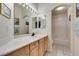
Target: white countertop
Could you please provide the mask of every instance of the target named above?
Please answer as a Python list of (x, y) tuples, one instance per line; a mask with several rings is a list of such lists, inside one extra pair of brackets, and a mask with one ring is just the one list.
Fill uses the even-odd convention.
[(12, 40), (5, 45), (1, 46), (0, 49), (0, 55), (5, 55), (15, 50), (20, 48), (33, 42), (39, 40), (44, 37), (48, 35), (46, 34), (39, 34), (32, 37), (33, 36), (25, 36), (17, 38), (16, 38), (13, 40)]

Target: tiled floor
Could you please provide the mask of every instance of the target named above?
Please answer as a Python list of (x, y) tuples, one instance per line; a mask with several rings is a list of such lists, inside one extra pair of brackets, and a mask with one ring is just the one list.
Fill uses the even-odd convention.
[(47, 52), (45, 56), (70, 56), (70, 52), (68, 47), (59, 45), (53, 45), (53, 49), (52, 52)]

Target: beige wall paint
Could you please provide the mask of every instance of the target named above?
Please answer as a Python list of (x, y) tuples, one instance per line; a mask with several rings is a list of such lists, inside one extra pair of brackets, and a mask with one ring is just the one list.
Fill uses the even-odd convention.
[(14, 16), (13, 18), (14, 14), (14, 10), (13, 12), (14, 8), (13, 6), (15, 6), (11, 3), (7, 4), (9, 3), (5, 4), (11, 9), (11, 19), (7, 19), (7, 18), (1, 15), (0, 16), (0, 46), (4, 45), (5, 44), (11, 40), (14, 39), (14, 35), (13, 37), (14, 33), (14, 29), (13, 31), (14, 27)]
[(72, 18), (72, 22), (71, 27), (72, 25), (71, 33), (71, 37), (72, 35), (71, 40), (71, 50), (73, 54), (74, 55), (79, 56), (79, 38), (75, 33), (74, 22), (78, 20), (79, 20), (79, 17), (76, 17), (76, 4), (73, 4), (71, 10)]

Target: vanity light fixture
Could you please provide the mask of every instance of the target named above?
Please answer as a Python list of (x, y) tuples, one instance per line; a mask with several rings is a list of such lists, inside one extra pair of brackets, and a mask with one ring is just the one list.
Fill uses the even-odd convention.
[(37, 12), (34, 13), (37, 14)]
[(34, 13), (35, 12), (33, 8), (32, 8), (31, 12)]
[(34, 9), (33, 12), (34, 14)]
[(28, 10), (30, 10), (30, 6), (28, 4)]
[(32, 6), (27, 3), (18, 3), (27, 9), (31, 12), (32, 12), (36, 14), (37, 14), (37, 10), (32, 7)]
[(32, 14), (33, 13), (33, 9), (31, 9)]
[(31, 7), (31, 12), (33, 12), (33, 9)]
[(32, 7), (32, 12), (35, 13), (34, 9)]
[(33, 12), (32, 11), (32, 6), (29, 5), (29, 11)]
[(35, 10), (34, 13), (35, 14), (36, 14)]

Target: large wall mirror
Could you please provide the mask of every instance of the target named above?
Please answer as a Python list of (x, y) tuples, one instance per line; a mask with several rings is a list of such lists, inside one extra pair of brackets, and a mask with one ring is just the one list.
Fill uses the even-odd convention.
[(14, 34), (17, 35), (29, 34), (29, 18), (30, 18), (28, 13), (27, 12), (31, 13), (27, 10), (26, 9), (26, 8), (21, 5), (17, 3), (14, 3)]

